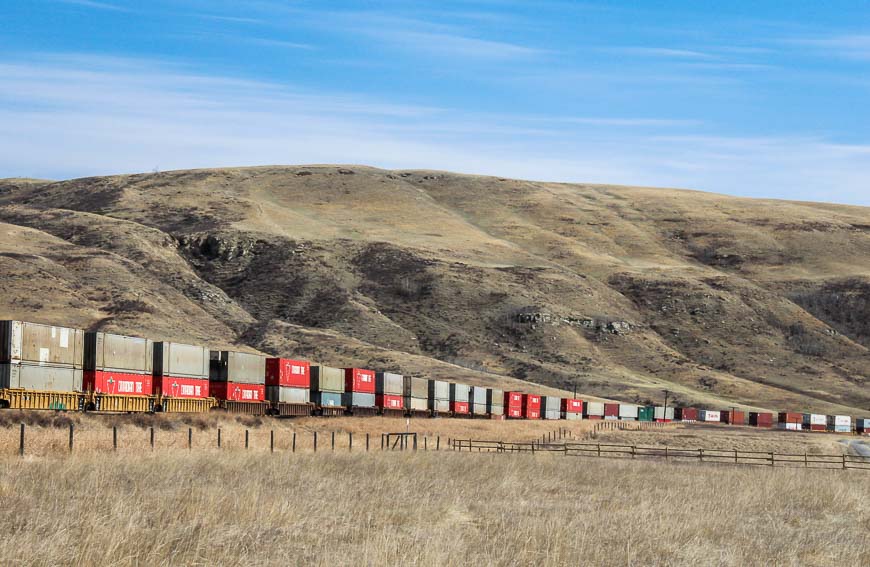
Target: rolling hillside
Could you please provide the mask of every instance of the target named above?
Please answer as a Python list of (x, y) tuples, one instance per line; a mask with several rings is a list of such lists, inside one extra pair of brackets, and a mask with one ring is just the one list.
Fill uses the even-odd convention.
[(357, 364), (489, 385), (515, 386), (514, 378), (591, 395), (641, 402), (660, 401), (666, 387), (680, 403), (861, 413), (870, 409), (870, 208), (744, 199), (680, 190), (533, 182), (426, 171), (387, 171), (357, 166), (296, 166), (184, 171), (81, 179), (59, 182), (20, 179), (0, 180), (0, 266), (3, 276), (0, 318), (23, 318), (299, 356), (334, 364)]

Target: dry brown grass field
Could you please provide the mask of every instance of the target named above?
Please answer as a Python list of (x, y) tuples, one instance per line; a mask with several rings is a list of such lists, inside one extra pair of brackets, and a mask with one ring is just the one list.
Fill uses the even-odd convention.
[(870, 565), (870, 485), (864, 472), (742, 468), (622, 462), (549, 456), (441, 453), (290, 453), (164, 451), (137, 455), (86, 454), (61, 458), (2, 458), (0, 519), (4, 527), (0, 555), (8, 565), (421, 565), (663, 565)]

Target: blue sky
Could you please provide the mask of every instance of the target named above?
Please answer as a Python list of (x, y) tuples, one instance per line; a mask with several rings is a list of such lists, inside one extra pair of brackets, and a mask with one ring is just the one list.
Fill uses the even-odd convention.
[(391, 168), (427, 168), (546, 180), (681, 187), (746, 196), (870, 204), (870, 3), (858, 1), (729, 2), (663, 1), (653, 2), (472, 0), (335, 2), (216, 0), (0, 0), (0, 176), (59, 178), (197, 167), (313, 163), (359, 163)]

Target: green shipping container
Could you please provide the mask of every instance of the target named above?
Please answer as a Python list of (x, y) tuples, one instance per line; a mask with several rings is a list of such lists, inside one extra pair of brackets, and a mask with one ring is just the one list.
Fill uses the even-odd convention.
[(655, 408), (652, 406), (638, 408), (638, 421), (647, 421), (649, 422), (654, 421), (654, 416)]

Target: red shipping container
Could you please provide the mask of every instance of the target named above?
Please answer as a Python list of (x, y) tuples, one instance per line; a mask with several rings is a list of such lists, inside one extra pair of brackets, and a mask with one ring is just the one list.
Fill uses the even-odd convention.
[(266, 372), (265, 383), (269, 386), (276, 386), (306, 388), (310, 388), (310, 363), (306, 361), (302, 361), (279, 358), (268, 358), (266, 361)]
[(523, 394), (519, 392), (504, 392), (504, 406), (508, 408), (514, 407), (521, 408), (523, 403)]
[(375, 393), (375, 372), (370, 370), (355, 368), (345, 368), (345, 388), (347, 392), (368, 393)]
[(826, 431), (826, 427), (825, 425), (817, 424), (810, 424), (809, 429), (812, 431)]
[(450, 402), (451, 411), (455, 414), (469, 414), (469, 402)]
[(602, 416), (594, 415), (589, 415), (584, 419), (593, 420), (599, 420), (603, 419)]
[(801, 413), (781, 412), (778, 416), (778, 423), (792, 423), (803, 424), (803, 416)]
[(520, 407), (506, 407), (506, 413), (507, 417), (512, 418), (523, 418), (523, 413), (521, 405)]
[(582, 413), (583, 409), (583, 404), (582, 400), (576, 399), (562, 399), (562, 412), (569, 413)]
[(524, 418), (529, 419), (540, 419), (541, 397), (542, 396), (529, 394), (523, 394), (523, 398), (522, 413)]
[(604, 403), (604, 417), (619, 417), (619, 403)]
[(722, 411), (720, 415), (720, 422), (735, 425), (745, 425), (745, 414), (743, 411), (731, 410), (726, 411)]
[(98, 371), (83, 371), (83, 390), (92, 392), (116, 395), (149, 396), (153, 394), (153, 378), (150, 374), (122, 373), (96, 370)]
[(662, 423), (669, 423), (673, 420), (667, 419), (655, 419), (655, 422)]
[(210, 393), (212, 397), (223, 400), (250, 402), (260, 402), (265, 401), (265, 385), (228, 382), (212, 381), (210, 384)]
[(377, 394), (376, 397), (376, 405), (384, 409), (404, 409), (404, 397), (400, 395)]
[(158, 392), (167, 397), (182, 398), (205, 398), (209, 397), (209, 380), (205, 379), (198, 379), (163, 375), (154, 377), (154, 385), (156, 393)]
[(698, 410), (695, 408), (678, 408), (675, 411), (681, 421), (698, 421)]
[(773, 427), (773, 415), (769, 413), (763, 413), (751, 412), (749, 416), (749, 421), (750, 425), (760, 427)]

